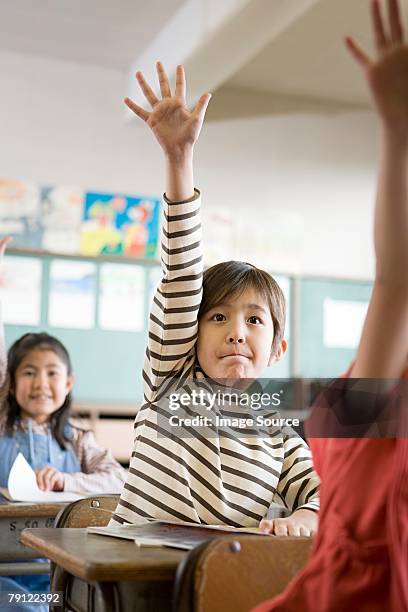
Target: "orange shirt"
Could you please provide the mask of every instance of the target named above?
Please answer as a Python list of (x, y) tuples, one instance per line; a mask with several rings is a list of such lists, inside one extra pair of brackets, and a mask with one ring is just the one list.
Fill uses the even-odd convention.
[[(399, 438), (309, 438), (316, 470), (321, 475), (321, 508), (319, 516), (319, 528), (311, 558), (302, 572), (296, 576), (281, 595), (258, 606), (253, 612), (338, 612), (346, 610), (350, 612), (408, 612), (408, 406), (406, 400), (400, 411)], [(316, 417), (317, 405), (311, 418)]]

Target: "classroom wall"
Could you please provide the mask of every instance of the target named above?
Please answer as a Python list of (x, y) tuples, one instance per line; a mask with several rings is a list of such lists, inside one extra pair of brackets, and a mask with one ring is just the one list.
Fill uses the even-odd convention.
[[(276, 271), (367, 279), (372, 279), (373, 265), (371, 233), (376, 134), (374, 118), (369, 112), (351, 112), (346, 114), (319, 116), (294, 115), (265, 117), (209, 123), (205, 126), (197, 151), (196, 183), (203, 189), (205, 205), (225, 206), (238, 214), (249, 210), (263, 226), (272, 227), (278, 211), (283, 232), (290, 232), (291, 218), (302, 228), (303, 239), (298, 241), (298, 253), (291, 267), (276, 254), (268, 267)], [(0, 145), (1, 175), (8, 178), (32, 179), (44, 184), (72, 184), (89, 189), (158, 195), (163, 189), (160, 150), (145, 127), (135, 122), (126, 122), (122, 99), (126, 92), (126, 74), (98, 67), (12, 53), (0, 53)]]

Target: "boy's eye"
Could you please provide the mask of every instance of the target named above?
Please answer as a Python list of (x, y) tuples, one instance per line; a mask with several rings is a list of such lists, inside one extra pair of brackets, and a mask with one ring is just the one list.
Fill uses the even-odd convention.
[(249, 317), (248, 321), (253, 324), (260, 324), (262, 323), (261, 319), (257, 316), (254, 315), (254, 316)]
[(216, 321), (221, 322), (225, 320), (225, 316), (224, 315), (220, 313), (216, 313), (211, 317), (211, 321), (212, 320)]

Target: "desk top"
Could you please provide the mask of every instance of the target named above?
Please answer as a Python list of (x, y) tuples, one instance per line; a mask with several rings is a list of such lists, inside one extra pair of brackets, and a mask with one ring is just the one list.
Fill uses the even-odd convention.
[(87, 533), (86, 529), (68, 528), (38, 528), (22, 530), (20, 539), (22, 543), (34, 549), (51, 560), (70, 573), (86, 581), (112, 581), (125, 580), (140, 581), (173, 580), (179, 563), (186, 556), (186, 551), (167, 548), (138, 548), (132, 541), (116, 538)]
[(55, 517), (66, 504), (67, 503), (36, 503), (14, 502), (7, 501), (4, 497), (0, 496), (0, 518), (38, 517)]

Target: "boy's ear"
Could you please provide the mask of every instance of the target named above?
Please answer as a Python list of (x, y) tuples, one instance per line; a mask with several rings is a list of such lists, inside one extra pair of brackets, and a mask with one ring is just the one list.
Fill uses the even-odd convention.
[(67, 382), (66, 389), (67, 394), (72, 390), (74, 383), (74, 377), (73, 375), (69, 375), (67, 378)]
[(283, 357), (287, 349), (287, 343), (285, 339), (282, 339), (282, 340), (279, 344), (274, 353), (271, 352), (270, 358), (268, 363), (268, 367), (269, 366), (273, 365), (273, 363), (280, 361)]

